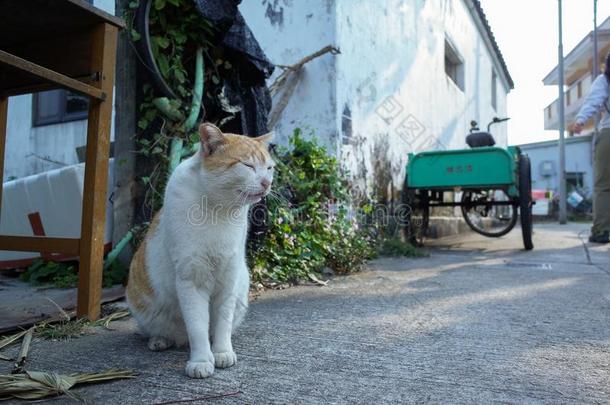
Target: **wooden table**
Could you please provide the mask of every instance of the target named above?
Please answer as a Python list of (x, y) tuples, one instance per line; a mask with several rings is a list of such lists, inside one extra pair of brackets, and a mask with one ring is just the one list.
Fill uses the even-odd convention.
[[(118, 30), (125, 26), (121, 19), (106, 13), (81, 0), (2, 0), (0, 6), (0, 179), (3, 180), (7, 121), (8, 97), (18, 95), (59, 88), (64, 88), (88, 97), (89, 105), (81, 230), (80, 238), (68, 238), (0, 235), (0, 250), (21, 251), (35, 251), (43, 253), (61, 253), (79, 256), (79, 272), (77, 314), (93, 320), (99, 317), (102, 280), (106, 199), (112, 104), (117, 37)], [(2, 195), (2, 182), (0, 181), (0, 204)]]

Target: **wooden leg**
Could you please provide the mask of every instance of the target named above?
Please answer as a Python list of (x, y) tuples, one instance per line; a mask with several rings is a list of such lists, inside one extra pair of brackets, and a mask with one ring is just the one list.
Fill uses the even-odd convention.
[(104, 23), (96, 27), (93, 38), (92, 72), (100, 72), (100, 80), (97, 85), (108, 95), (104, 101), (91, 99), (89, 112), (83, 198), (83, 204), (80, 247), (80, 256), (77, 308), (77, 315), (94, 320), (99, 317), (101, 296), (104, 246), (104, 235), (109, 151), (112, 108), (112, 100), (116, 52), (117, 31), (116, 27)]
[(8, 106), (8, 97), (4, 97), (0, 96), (0, 211), (1, 213), (2, 197), (3, 188), (4, 168), (5, 153), (6, 137), (7, 124)]

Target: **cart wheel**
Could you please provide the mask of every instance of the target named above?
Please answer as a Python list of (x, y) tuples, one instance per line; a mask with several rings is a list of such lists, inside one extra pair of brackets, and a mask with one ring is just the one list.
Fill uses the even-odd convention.
[(423, 246), (429, 223), (429, 201), (427, 193), (425, 191), (421, 194), (417, 194), (416, 190), (407, 188), (405, 179), (405, 185), (402, 190), (401, 197), (402, 202), (406, 210), (404, 217), (404, 225), (403, 230), (405, 240), (415, 246), (419, 247)]
[[(510, 199), (503, 190), (482, 190), (476, 191), (468, 190), (463, 192), (461, 200), (461, 210), (465, 221), (472, 230), (486, 237), (500, 237), (505, 235), (513, 229), (517, 222), (518, 215), (517, 208), (517, 204), (511, 205), (494, 205), (494, 202), (508, 202)], [(501, 191), (502, 195), (497, 194)]]
[(532, 239), (533, 226), (532, 209), (532, 197), (531, 174), (531, 163), (529, 157), (525, 155), (521, 155), (519, 161), (519, 196), (520, 220), (524, 246), (526, 250), (532, 250), (534, 246)]

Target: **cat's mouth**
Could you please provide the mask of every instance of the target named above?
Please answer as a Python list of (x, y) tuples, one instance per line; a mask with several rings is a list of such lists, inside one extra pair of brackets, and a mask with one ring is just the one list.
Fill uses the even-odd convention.
[(264, 190), (260, 192), (255, 193), (243, 191), (240, 190), (240, 193), (246, 201), (253, 202), (255, 202), (261, 199), (266, 196), (268, 191)]

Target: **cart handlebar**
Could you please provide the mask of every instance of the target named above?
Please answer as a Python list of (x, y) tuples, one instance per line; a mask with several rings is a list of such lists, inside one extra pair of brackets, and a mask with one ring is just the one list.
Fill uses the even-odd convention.
[(490, 132), (490, 128), (492, 125), (506, 121), (510, 119), (509, 117), (502, 118), (496, 117), (494, 117), (492, 121), (488, 124), (487, 128), (487, 132)]

